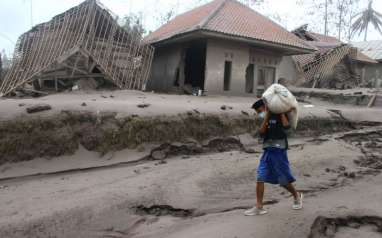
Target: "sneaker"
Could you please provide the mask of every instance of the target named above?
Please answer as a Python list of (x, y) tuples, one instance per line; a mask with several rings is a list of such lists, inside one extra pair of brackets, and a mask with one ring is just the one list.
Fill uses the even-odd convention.
[(263, 208), (259, 209), (255, 207), (252, 207), (254, 208), (245, 211), (244, 214), (246, 216), (264, 215), (268, 213), (269, 212), (264, 209)]
[(303, 207), (303, 195), (300, 191), (299, 196), (299, 198), (295, 200), (294, 201), (293, 205), (292, 206), (293, 210), (301, 210)]

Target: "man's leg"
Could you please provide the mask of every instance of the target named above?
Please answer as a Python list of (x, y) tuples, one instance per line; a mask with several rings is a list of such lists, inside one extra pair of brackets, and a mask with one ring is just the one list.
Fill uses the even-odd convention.
[(263, 215), (267, 214), (268, 213), (267, 211), (263, 209), (263, 205), (264, 189), (264, 182), (257, 182), (256, 189), (256, 195), (257, 201), (256, 206), (250, 209), (245, 211), (244, 213), (246, 216)]
[(256, 191), (257, 202), (256, 206), (258, 209), (262, 209), (263, 208), (263, 204), (264, 190), (265, 189), (264, 182), (257, 182)]
[(293, 187), (293, 183), (292, 185), (291, 183), (285, 186), (281, 186), (283, 187), (292, 194), (295, 200), (299, 199), (298, 198), (298, 194), (294, 186)]
[(287, 190), (293, 195), (294, 199), (293, 206), (291, 207), (295, 210), (299, 210), (303, 208), (303, 195), (302, 193), (298, 193), (292, 183), (289, 184), (283, 187)]

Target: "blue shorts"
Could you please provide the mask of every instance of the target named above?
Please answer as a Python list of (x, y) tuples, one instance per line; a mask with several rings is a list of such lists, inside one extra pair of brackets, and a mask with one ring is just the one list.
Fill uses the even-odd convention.
[(259, 166), (257, 170), (257, 182), (263, 182), (273, 184), (278, 184), (282, 186), (287, 185), (296, 181), (291, 172), (287, 154), (287, 150), (278, 148), (265, 148), (262, 156), (260, 162)]

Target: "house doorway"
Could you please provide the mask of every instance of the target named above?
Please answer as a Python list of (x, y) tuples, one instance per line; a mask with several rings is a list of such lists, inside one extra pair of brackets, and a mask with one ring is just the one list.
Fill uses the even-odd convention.
[(206, 57), (206, 41), (195, 41), (190, 44), (190, 47), (186, 49), (185, 64), (185, 85), (190, 85), (194, 88), (196, 88), (204, 90), (205, 75)]
[(249, 64), (246, 70), (246, 81), (245, 92), (248, 93), (253, 93), (254, 91), (254, 64)]

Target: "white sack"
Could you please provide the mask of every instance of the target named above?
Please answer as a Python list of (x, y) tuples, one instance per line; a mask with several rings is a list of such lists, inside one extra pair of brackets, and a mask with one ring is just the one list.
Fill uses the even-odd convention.
[(292, 107), (297, 109), (291, 112), (287, 114), (291, 125), (295, 130), (297, 128), (298, 118), (298, 103), (296, 99), (292, 93), (285, 87), (279, 84), (273, 84), (265, 91), (263, 95), (263, 99), (265, 102), (269, 110), (273, 113), (277, 114), (289, 112)]

